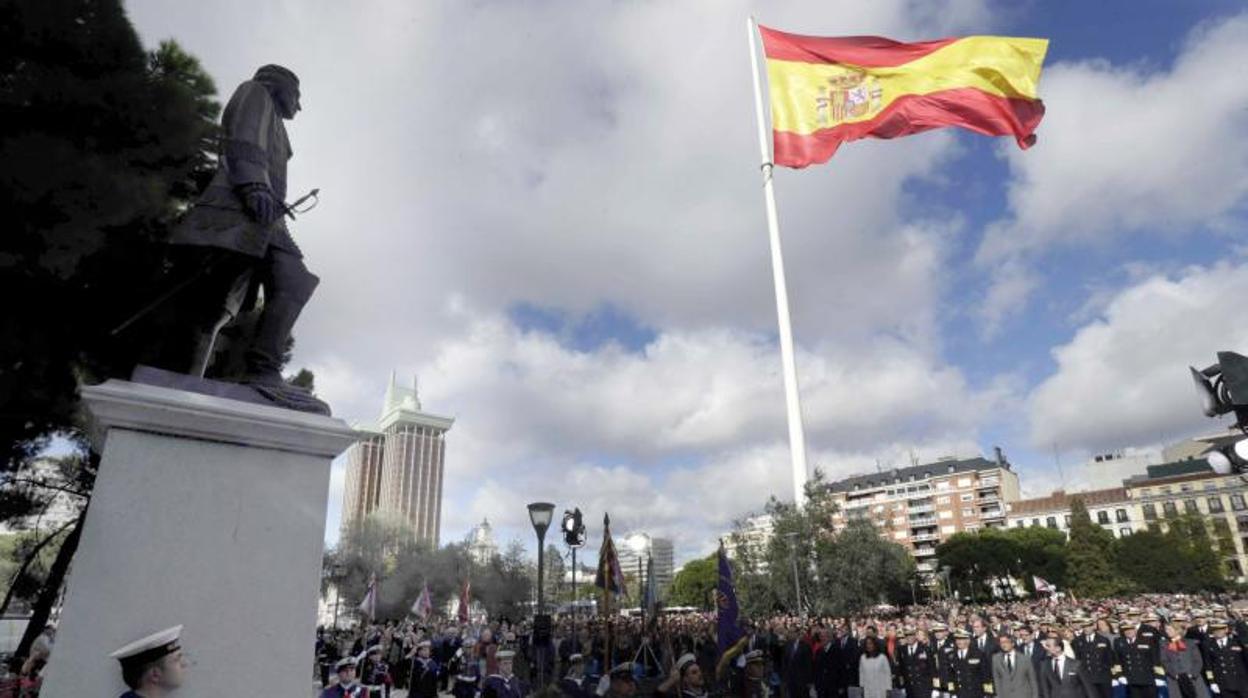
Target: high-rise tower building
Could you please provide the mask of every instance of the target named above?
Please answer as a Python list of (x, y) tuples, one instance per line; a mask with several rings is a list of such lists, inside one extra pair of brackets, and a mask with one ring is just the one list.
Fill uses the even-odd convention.
[(381, 416), (376, 425), (355, 425), (362, 437), (348, 451), (348, 466), (342, 520), (343, 532), (374, 512), (409, 524), (416, 540), (438, 546), (445, 463), (445, 435), (453, 424), (454, 419), (423, 412), (415, 380), (410, 388), (399, 386), (393, 373), (387, 389)]

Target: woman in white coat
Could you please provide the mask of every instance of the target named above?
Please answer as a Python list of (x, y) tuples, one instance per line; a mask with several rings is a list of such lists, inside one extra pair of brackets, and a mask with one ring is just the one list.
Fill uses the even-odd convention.
[(892, 672), (889, 658), (881, 651), (878, 639), (874, 637), (867, 637), (863, 644), (863, 652), (859, 661), (859, 677), (863, 692), (863, 698), (888, 698), (888, 691), (893, 688)]

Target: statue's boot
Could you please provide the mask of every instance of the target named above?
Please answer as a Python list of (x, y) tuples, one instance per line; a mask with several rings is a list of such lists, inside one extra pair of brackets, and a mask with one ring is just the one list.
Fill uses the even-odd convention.
[(271, 300), (266, 300), (251, 345), (246, 355), (247, 370), (240, 382), (250, 386), (275, 405), (289, 409), (327, 415), (331, 414), (329, 406), (305, 389), (288, 384), (280, 375), (281, 357), (295, 322), (306, 300), (278, 295)]
[(266, 299), (250, 346), (246, 353), (246, 372), (241, 381), (253, 385), (285, 386), (285, 382), (280, 372), (282, 356), (294, 325), (304, 305), (304, 300), (276, 294), (272, 299)]

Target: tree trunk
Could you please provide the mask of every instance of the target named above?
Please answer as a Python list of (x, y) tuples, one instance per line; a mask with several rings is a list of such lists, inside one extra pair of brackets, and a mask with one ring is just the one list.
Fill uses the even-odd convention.
[(32, 614), (15, 654), (19, 657), (27, 657), (34, 641), (43, 630), (51, 614), (52, 608), (56, 602), (78, 544), (89, 506), (83, 509), (70, 532), (66, 537), (50, 569), (47, 577), (34, 605)]
[(13, 577), (3, 599), (0, 603), (0, 618), (4, 615), (10, 604), (17, 586), (16, 582), (24, 575), (29, 567), (38, 556), (44, 547), (71, 525), (75, 522), (69, 522), (46, 537), (31, 549), (19, 569)]

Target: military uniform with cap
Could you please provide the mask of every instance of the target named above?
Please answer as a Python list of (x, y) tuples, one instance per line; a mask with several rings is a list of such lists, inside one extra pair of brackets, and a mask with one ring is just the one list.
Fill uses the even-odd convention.
[[(123, 694), (121, 698), (140, 698), (135, 691), (141, 688), (147, 672), (157, 663), (182, 651), (180, 638), (183, 626), (179, 625), (160, 631), (128, 644), (111, 653), (110, 657), (120, 662), (124, 682), (132, 689)], [(174, 677), (161, 677), (167, 680), (173, 678), (174, 684), (165, 688), (176, 689), (181, 674)], [(178, 658), (178, 666), (172, 670), (178, 673), (183, 666), (181, 658)]]
[(747, 653), (743, 656), (745, 668), (738, 694), (741, 698), (770, 698), (771, 690), (765, 678), (766, 655), (760, 648)]
[(1160, 661), (1159, 649), (1149, 639), (1141, 637), (1137, 631), (1133, 637), (1127, 637), (1126, 633), (1137, 628), (1136, 622), (1128, 618), (1119, 625), (1124, 633), (1114, 640), (1115, 654), (1119, 670), (1116, 678), (1127, 686), (1129, 698), (1157, 698), (1157, 682), (1164, 682), (1165, 673)]
[[(993, 694), (992, 684), (991, 665), (986, 654), (983, 653), (972, 643), (965, 650), (955, 647), (949, 656), (948, 667), (943, 678), (946, 690), (952, 695), (958, 698), (982, 698)], [(970, 639), (970, 633), (964, 629), (960, 628), (954, 631), (955, 639)]]
[(1211, 635), (1206, 642), (1204, 649), (1205, 675), (1211, 689), (1222, 698), (1248, 698), (1248, 651), (1236, 638), (1226, 637), (1227, 624), (1224, 620), (1216, 619), (1209, 623)]
[(441, 668), (437, 661), (430, 657), (423, 657), (418, 653), (422, 649), (432, 650), (432, 644), (430, 640), (426, 639), (418, 642), (415, 648), (416, 652), (412, 659), (410, 675), (411, 696), (422, 698), (436, 698), (438, 694), (438, 685)]
[[(510, 672), (505, 675), (502, 673), (492, 674), (486, 677), (482, 686), (482, 698), (523, 698), (527, 692), (526, 688), (515, 674)], [(495, 656), (501, 662), (505, 660), (514, 660), (515, 652), (511, 650), (499, 650)]]
[(939, 689), (936, 658), (928, 644), (916, 642), (913, 638), (915, 630), (908, 627), (903, 630), (908, 641), (896, 650), (896, 662), (898, 663), (902, 686), (906, 693), (907, 698), (930, 698), (933, 689)]
[(570, 671), (556, 683), (558, 688), (567, 698), (590, 698), (591, 692), (586, 685), (587, 680), (583, 673), (584, 663), (584, 656), (579, 653), (572, 653), (566, 658)]
[(475, 659), (476, 641), (471, 638), (465, 638), (459, 651), (462, 653), (459, 671), (455, 676), (451, 692), (454, 698), (475, 698), (480, 681), (479, 663)]
[(320, 698), (368, 698), (369, 694), (367, 689), (356, 681), (354, 677), (348, 682), (344, 683), (342, 679), (342, 670), (347, 669), (354, 670), (357, 666), (356, 660), (352, 657), (344, 657), (335, 664), (335, 671), (339, 677), (339, 682), (329, 686), (321, 692)]
[(1074, 619), (1075, 624), (1079, 626), (1080, 630), (1071, 643), (1075, 656), (1087, 673), (1089, 679), (1101, 698), (1111, 698), (1115, 667), (1117, 663), (1114, 649), (1109, 639), (1095, 631), (1093, 618), (1081, 616)]
[(931, 635), (928, 642), (929, 652), (935, 663), (933, 682), (933, 687), (943, 693), (947, 692), (947, 686), (949, 678), (950, 657), (955, 648), (953, 642), (953, 636), (949, 633), (943, 638), (938, 638), (936, 633), (948, 633), (948, 626), (942, 622), (935, 622), (930, 625)]

